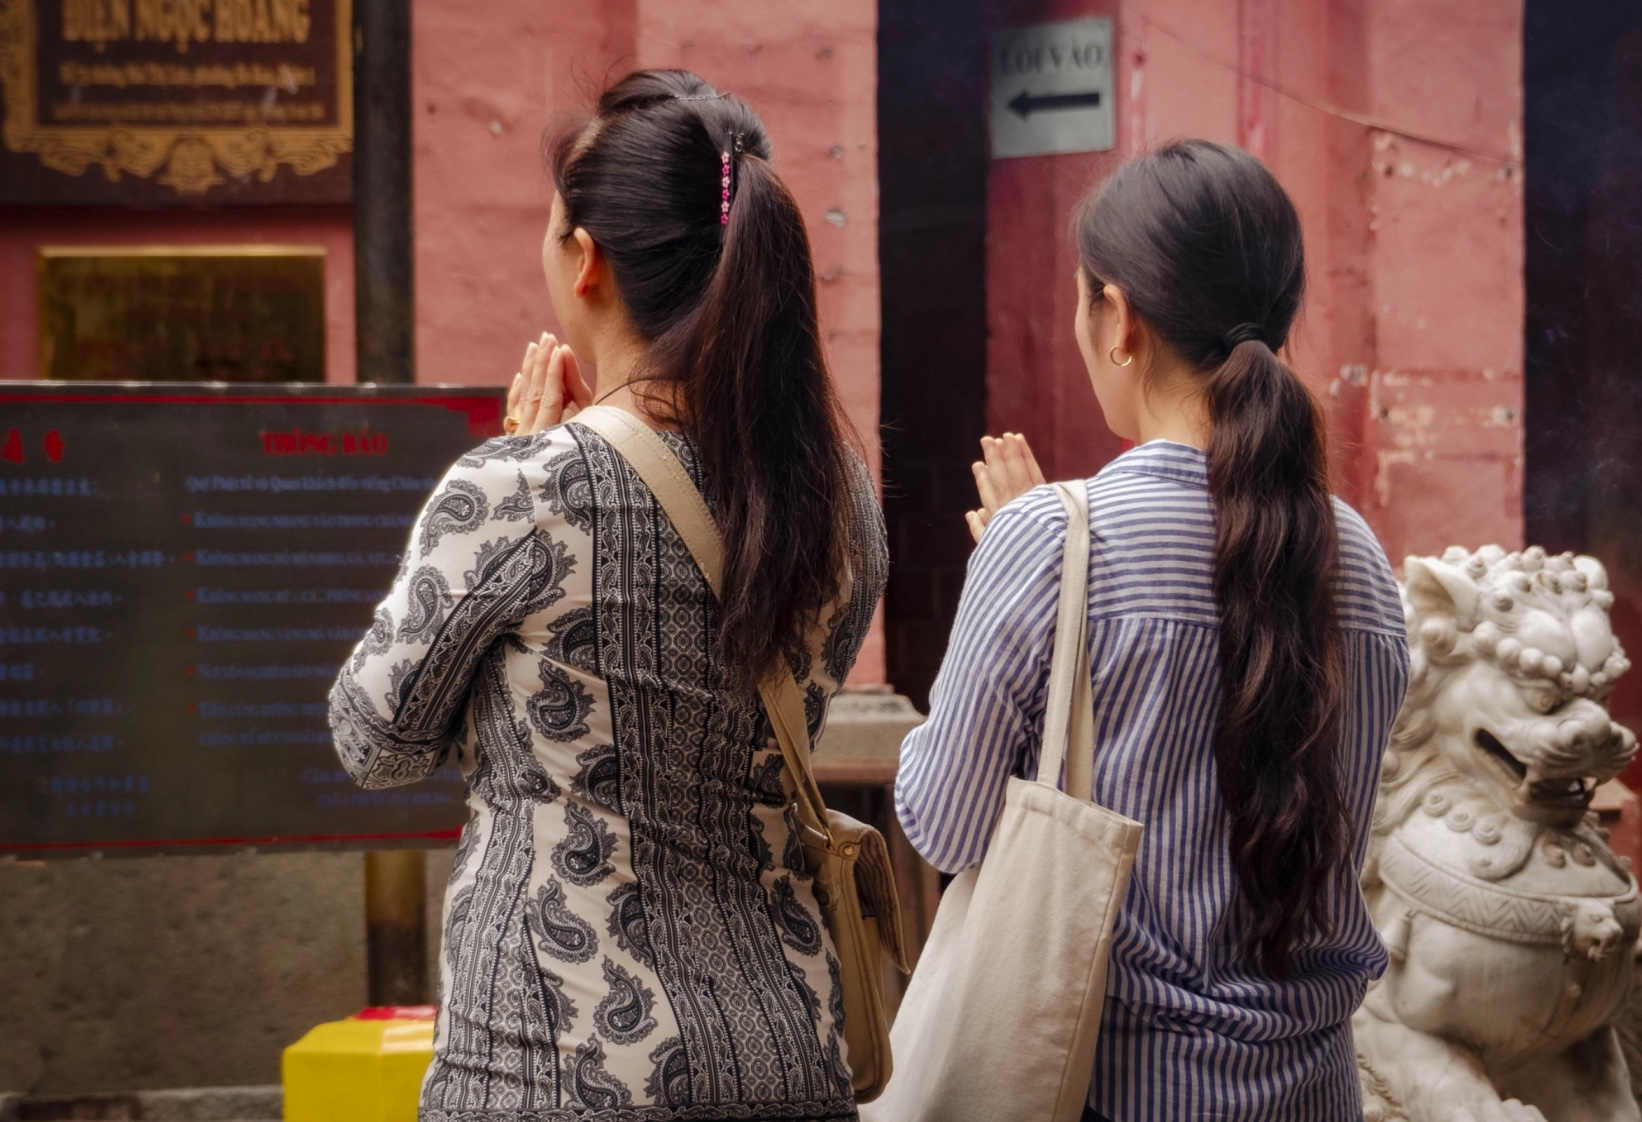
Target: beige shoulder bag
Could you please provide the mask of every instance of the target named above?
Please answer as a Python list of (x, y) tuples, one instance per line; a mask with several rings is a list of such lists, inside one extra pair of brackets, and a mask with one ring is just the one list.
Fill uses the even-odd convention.
[(1094, 742), (1090, 668), (1086, 638), (1089, 529), (1086, 486), (1081, 482), (1055, 485), (1069, 517), (1038, 779), (1012, 778), (983, 863), (959, 874), (948, 887), (894, 1025), (892, 1040), (898, 1060), (895, 1076), (881, 1099), (860, 1113), (865, 1122), (1077, 1122), (1087, 1099), (1104, 999), (1112, 933), (1142, 834), (1142, 825), (1090, 802)]
[[(890, 1034), (883, 998), (883, 960), (886, 954), (901, 972), (907, 970), (898, 901), (886, 841), (876, 829), (826, 807), (810, 766), (808, 730), (802, 693), (791, 674), (778, 673), (760, 689), (764, 705), (795, 786), (801, 839), (816, 896), (840, 961), (844, 1011), (843, 1032), (857, 1101), (868, 1102), (883, 1091), (891, 1072)], [(645, 483), (684, 542), (716, 595), (721, 590), (722, 542), (704, 500), (672, 450), (651, 429), (629, 413), (607, 406), (592, 406), (570, 420), (599, 434), (623, 457)]]

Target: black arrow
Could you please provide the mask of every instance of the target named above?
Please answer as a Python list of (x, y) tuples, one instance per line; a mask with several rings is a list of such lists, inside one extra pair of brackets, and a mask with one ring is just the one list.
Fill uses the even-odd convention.
[(1100, 106), (1101, 96), (1099, 91), (1079, 93), (1034, 96), (1023, 90), (1018, 96), (1009, 102), (1007, 107), (1025, 120), (1033, 111), (1042, 110), (1080, 108)]

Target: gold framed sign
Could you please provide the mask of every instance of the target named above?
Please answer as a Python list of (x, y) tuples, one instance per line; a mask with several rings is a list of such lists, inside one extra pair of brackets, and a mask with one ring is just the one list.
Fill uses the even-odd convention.
[(350, 0), (0, 0), (0, 203), (346, 202), (351, 194), (353, 60)]
[(132, 381), (323, 382), (325, 371), (325, 248), (317, 246), (257, 245), (43, 248), (39, 251), (40, 377), (51, 380)]

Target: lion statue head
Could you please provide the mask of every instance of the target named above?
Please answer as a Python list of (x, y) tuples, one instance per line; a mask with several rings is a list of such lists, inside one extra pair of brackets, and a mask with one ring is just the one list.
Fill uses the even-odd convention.
[(1410, 644), (1410, 692), (1395, 726), (1385, 761), (1375, 827), (1376, 835), (1395, 829), (1421, 802), (1444, 800), (1458, 786), (1490, 807), (1550, 829), (1571, 829), (1584, 821), (1595, 788), (1627, 767), (1638, 749), (1634, 734), (1609, 718), (1607, 703), (1614, 681), (1630, 667), (1611, 629), (1608, 612), (1614, 602), (1602, 564), (1590, 556), (1552, 555), (1537, 547), (1514, 553), (1492, 545), (1472, 553), (1455, 546), (1438, 558), (1412, 557), (1406, 561), (1403, 594)]

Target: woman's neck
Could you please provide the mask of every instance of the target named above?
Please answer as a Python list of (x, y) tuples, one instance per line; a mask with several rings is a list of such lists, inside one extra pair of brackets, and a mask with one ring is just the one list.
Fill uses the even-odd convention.
[(672, 403), (671, 387), (650, 379), (646, 375), (649, 346), (634, 338), (604, 341), (594, 356), (596, 379), (593, 402), (618, 408), (639, 417), (655, 428), (671, 428), (665, 419), (653, 415), (658, 404), (666, 410)]
[(1138, 444), (1157, 440), (1164, 440), (1205, 450), (1208, 446), (1212, 430), (1199, 397), (1192, 400), (1196, 407), (1165, 411), (1153, 416), (1150, 410), (1143, 410), (1140, 420)]
[(1151, 389), (1142, 391), (1138, 419), (1138, 444), (1162, 439), (1206, 451), (1212, 431), (1205, 395), (1198, 389), (1203, 377), (1186, 367), (1176, 369), (1156, 370), (1150, 375)]

